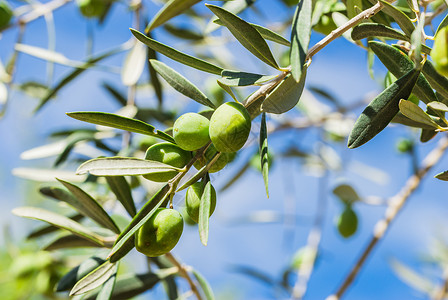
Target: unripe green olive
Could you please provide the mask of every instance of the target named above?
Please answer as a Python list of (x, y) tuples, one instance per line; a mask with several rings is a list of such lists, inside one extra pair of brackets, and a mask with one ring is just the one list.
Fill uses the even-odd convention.
[(165, 254), (173, 249), (180, 239), (183, 229), (183, 220), (181, 214), (177, 211), (173, 209), (163, 208), (158, 208), (145, 224), (135, 233), (135, 246), (138, 251), (149, 257), (156, 257)]
[(319, 21), (313, 28), (315, 31), (323, 34), (326, 35), (330, 34), (333, 30), (337, 28), (337, 25), (336, 25), (331, 17), (326, 15), (322, 15)]
[(249, 114), (244, 106), (235, 102), (227, 102), (217, 108), (211, 117), (209, 131), (210, 137), (215, 147), (218, 151), (226, 153), (235, 152), (242, 148), (246, 141), (249, 135), (251, 126), (251, 119)]
[[(198, 170), (200, 169), (210, 161), (217, 152), (216, 147), (212, 144), (211, 144), (204, 154), (198, 158), (198, 160), (194, 163), (194, 167)], [(210, 173), (214, 173), (219, 171), (225, 167), (230, 160), (234, 155), (234, 153), (221, 153), (219, 157), (216, 162), (212, 165), (208, 171)]]
[[(188, 214), (192, 220), (198, 223), (199, 219), (199, 210), (200, 202), (205, 186), (205, 182), (196, 182), (187, 189), (186, 196), (186, 209)], [(216, 192), (213, 186), (211, 186), (211, 193), (210, 212), (209, 216), (213, 215), (216, 205)]]
[(0, 1), (0, 28), (2, 28), (8, 25), (11, 20), (13, 16), (13, 12), (10, 7), (6, 1)]
[(77, 3), (82, 15), (89, 18), (101, 17), (105, 12), (106, 11), (108, 2), (105, 0), (78, 0)]
[(339, 217), (337, 223), (338, 230), (341, 235), (345, 238), (347, 238), (351, 236), (356, 232), (358, 225), (358, 219), (356, 214), (350, 206), (346, 206), (346, 207), (342, 213)]
[(192, 151), (196, 150), (203, 147), (210, 141), (209, 134), (209, 120), (205, 117), (197, 113), (186, 113), (179, 117), (175, 122), (173, 128), (173, 136), (175, 141), (178, 146), (185, 150)]
[(445, 26), (437, 33), (431, 53), (431, 57), (434, 63), (435, 69), (441, 74), (448, 77), (448, 26)]
[[(146, 152), (145, 159), (155, 161), (161, 162), (178, 168), (182, 168), (190, 161), (191, 157), (191, 152), (183, 150), (178, 146), (174, 144), (167, 142), (162, 142), (154, 145), (148, 148)], [(149, 180), (159, 182), (166, 182), (173, 178), (178, 172), (173, 170), (168, 172), (156, 172), (144, 175), (142, 176)]]

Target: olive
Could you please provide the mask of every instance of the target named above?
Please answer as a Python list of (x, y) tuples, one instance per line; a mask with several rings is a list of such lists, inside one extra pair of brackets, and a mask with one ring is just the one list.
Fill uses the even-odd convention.
[[(192, 220), (198, 223), (199, 219), (199, 215), (200, 201), (204, 191), (205, 187), (205, 182), (196, 182), (187, 189), (186, 196), (186, 209), (188, 214)], [(209, 216), (213, 215), (216, 205), (216, 192), (213, 186), (211, 186), (211, 193), (210, 212)]]
[(185, 150), (192, 151), (196, 150), (203, 147), (210, 141), (209, 134), (209, 120), (205, 117), (197, 113), (186, 113), (179, 117), (175, 122), (173, 128), (173, 136), (175, 141), (178, 146)]

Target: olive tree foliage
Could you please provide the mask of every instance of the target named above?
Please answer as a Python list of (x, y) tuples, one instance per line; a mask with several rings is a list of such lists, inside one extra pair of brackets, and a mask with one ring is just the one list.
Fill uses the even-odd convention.
[[(279, 0), (290, 14), (281, 24), (255, 24), (250, 21), (257, 12), (258, 1), (236, 0), (207, 3), (197, 0), (154, 1), (161, 6), (156, 14), (146, 11), (147, 1), (80, 0), (74, 3), (69, 0), (52, 0), (45, 2), (14, 3), (0, 2), (0, 30), (4, 32), (18, 27), (17, 40), (8, 62), (0, 64), (0, 102), (3, 114), (7, 109), (11, 89), (18, 89), (39, 99), (35, 112), (57, 100), (59, 92), (111, 56), (125, 52), (126, 58), (121, 68), (122, 87), (105, 84), (102, 88), (123, 107), (117, 112), (89, 111), (68, 112), (67, 116), (96, 126), (53, 133), (59, 141), (25, 152), (24, 156), (36, 158), (54, 155), (54, 172), (45, 173), (58, 183), (41, 187), (39, 194), (68, 205), (75, 210), (69, 216), (37, 207), (21, 207), (14, 209), (13, 214), (49, 223), (29, 234), (28, 239), (40, 239), (53, 235), (53, 240), (43, 247), (40, 272), (45, 272), (46, 295), (53, 298), (66, 293), (79, 299), (127, 299), (149, 290), (162, 283), (169, 299), (214, 299), (213, 289), (195, 268), (184, 264), (170, 252), (182, 230), (177, 214), (172, 228), (168, 220), (155, 218), (162, 208), (180, 210), (185, 221), (198, 223), (197, 229), (203, 246), (208, 244), (210, 216), (222, 190), (229, 188), (252, 166), (259, 169), (269, 198), (269, 168), (274, 158), (297, 156), (305, 164), (316, 166), (321, 175), (336, 171), (340, 165), (332, 146), (347, 142), (348, 148), (354, 149), (370, 141), (392, 122), (421, 130), (420, 142), (424, 143), (448, 130), (445, 114), (448, 110), (447, 41), (447, 1), (305, 0)], [(82, 62), (71, 60), (51, 48), (45, 49), (21, 43), (22, 36), (36, 19), (45, 18), (49, 27), (53, 26), (51, 17), (64, 5), (70, 5), (100, 27), (113, 6), (126, 11), (132, 16), (131, 39), (110, 50), (91, 54)], [(372, 72), (374, 57), (378, 58), (388, 71), (383, 91), (372, 97), (354, 123), (353, 110), (367, 104), (364, 100), (349, 107), (324, 90), (307, 85), (307, 70), (313, 67), (313, 57), (337, 38), (344, 38), (366, 51), (368, 69)], [(448, 146), (448, 139), (440, 137), (439, 142), (423, 161), (416, 164), (415, 171), (397, 195), (391, 197), (384, 218), (378, 221), (371, 238), (340, 285), (328, 299), (338, 299), (343, 296), (402, 207), (428, 173), (437, 163)], [(306, 245), (299, 250), (280, 280), (271, 282), (257, 270), (241, 268), (240, 272), (268, 282), (276, 290), (295, 299), (301, 299), (305, 294), (319, 251), (324, 203), (319, 208)], [(188, 120), (176, 127), (177, 112), (167, 107), (164, 94), (173, 88), (180, 98), (188, 98), (198, 103), (199, 114), (210, 120), (210, 141), (204, 131), (196, 132), (205, 141), (194, 149), (183, 150), (175, 144), (197, 145)], [(71, 68), (70, 72), (48, 85), (36, 82), (15, 82), (19, 55), (29, 55)], [(355, 206), (365, 200), (348, 184), (340, 184), (332, 191), (344, 204), (336, 226), (341, 236), (348, 238), (356, 232), (358, 221)], [(309, 130), (318, 128), (320, 144), (312, 151), (304, 151), (293, 145), (274, 155), (270, 153), (268, 139), (285, 131)], [(260, 69), (270, 72), (251, 73), (241, 64), (237, 69), (212, 51), (203, 51), (214, 42), (224, 45), (229, 39), (240, 44), (242, 49), (260, 63)], [(86, 247), (91, 256), (60, 278), (52, 275), (56, 265), (47, 252)], [(446, 283), (441, 287), (417, 275), (397, 262), (393, 267), (415, 287), (440, 300), (446, 295)], [(148, 273), (139, 274), (118, 272), (120, 262), (137, 244), (139, 251), (148, 254)], [(213, 187), (213, 174), (227, 165), (236, 170), (235, 175), (216, 193)], [(208, 91), (203, 92), (183, 74), (188, 69), (213, 83)], [(177, 49), (154, 38), (160, 30), (170, 34), (171, 40), (180, 39), (187, 47)], [(80, 162), (71, 153), (88, 144), (108, 155), (97, 157), (98, 151), (82, 152), (91, 158)], [(175, 159), (152, 156), (146, 150), (155, 145), (170, 155), (180, 156), (180, 165), (174, 164)], [(151, 93), (152, 108), (138, 107), (139, 91), (144, 89)], [(173, 201), (180, 191), (186, 190), (196, 210)], [(79, 166), (71, 177), (57, 169), (69, 160)], [(157, 245), (160, 232), (165, 228), (176, 231), (168, 236), (168, 245)], [(244, 151), (255, 153), (252, 158), (239, 164), (234, 163), (235, 156)], [(126, 224), (117, 224), (116, 215), (119, 211), (127, 213)], [(414, 144), (404, 141), (400, 146), (401, 151), (412, 153)], [(168, 65), (171, 60), (187, 66), (177, 71)], [(47, 175), (27, 173), (18, 175), (40, 180)], [(144, 228), (155, 236), (147, 236), (148, 244), (140, 239)], [(310, 45), (311, 33), (324, 38)], [(257, 139), (246, 142), (250, 127)], [(181, 142), (175, 137), (178, 131), (186, 130)], [(447, 171), (435, 176), (441, 180), (448, 180)], [(111, 146), (110, 140), (120, 141), (121, 147)], [(433, 49), (430, 40), (439, 32)], [(316, 101), (316, 97), (327, 100), (329, 105)], [(144, 201), (138, 201), (136, 195), (144, 195)], [(161, 143), (177, 150), (168, 151)]]

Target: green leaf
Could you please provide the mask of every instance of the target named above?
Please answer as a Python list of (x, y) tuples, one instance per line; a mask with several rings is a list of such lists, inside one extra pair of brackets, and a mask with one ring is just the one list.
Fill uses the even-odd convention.
[(421, 123), (415, 121), (405, 116), (400, 112), (392, 119), (391, 123), (396, 123), (411, 127), (419, 128), (424, 129), (428, 129), (432, 130), (433, 128), (433, 126), (431, 126)]
[(149, 174), (155, 172), (171, 172), (175, 170), (179, 172), (183, 170), (160, 162), (135, 158), (119, 157), (108, 157), (106, 158), (98, 158), (87, 161), (80, 165), (77, 170), (77, 174), (83, 174), (88, 172), (93, 175), (98, 176), (109, 176), (140, 175)]
[(277, 75), (268, 76), (266, 75), (262, 75), (237, 71), (227, 70), (223, 70), (222, 75), (221, 73), (222, 78), (217, 80), (227, 86), (240, 86), (259, 85), (275, 78)]
[(139, 120), (129, 118), (114, 114), (102, 112), (71, 112), (66, 114), (75, 119), (86, 122), (98, 125), (105, 126), (128, 131), (142, 134), (158, 138), (174, 143), (174, 139), (169, 135), (162, 131), (156, 129), (151, 125)]
[(211, 192), (211, 184), (209, 180), (205, 186), (203, 193), (200, 200), (198, 227), (201, 243), (205, 246), (207, 246), (209, 233), (209, 223), (210, 209), (212, 193)]
[(291, 32), (291, 45), (290, 54), (291, 72), (296, 82), (302, 81), (304, 77), (302, 75), (308, 49), (310, 38), (311, 32), (312, 0), (300, 0), (297, 6), (293, 20)]
[(396, 259), (392, 259), (389, 263), (390, 263), (392, 270), (397, 274), (400, 279), (415, 289), (426, 293), (431, 296), (437, 288), (436, 288), (435, 284), (433, 284), (431, 280), (421, 275)]
[(398, 104), (401, 99), (407, 99), (410, 95), (412, 90), (421, 71), (413, 69), (400, 78), (387, 88), (370, 103), (364, 110), (355, 123), (348, 140), (348, 148), (354, 148), (359, 147), (370, 140), (385, 128), (399, 111), (399, 107)]
[(207, 97), (203, 92), (199, 90), (196, 86), (183, 76), (168, 66), (161, 62), (156, 60), (150, 60), (150, 63), (157, 73), (163, 77), (175, 90), (203, 105), (208, 106), (215, 109), (216, 107)]
[(435, 128), (440, 128), (437, 123), (433, 121), (431, 117), (422, 110), (419, 106), (415, 104), (410, 101), (401, 99), (399, 103), (399, 108), (402, 113), (409, 118), (420, 123), (422, 123), (431, 126)]
[(215, 298), (213, 291), (210, 285), (204, 276), (196, 270), (194, 269), (193, 268), (192, 272), (194, 276), (198, 282), (207, 300), (214, 300)]
[(346, 2), (347, 16), (350, 20), (351, 19), (357, 15), (360, 10), (363, 10), (362, 0), (347, 0)]
[(197, 3), (202, 0), (170, 0), (160, 9), (151, 21), (147, 27), (147, 32), (151, 31), (155, 28), (163, 24), (172, 18), (182, 13)]
[(221, 83), (221, 79), (218, 79), (217, 82), (218, 85), (226, 92), (237, 102), (237, 99), (232, 90), (230, 86), (227, 85), (222, 82)]
[(61, 278), (56, 287), (55, 292), (59, 292), (71, 290), (78, 281), (92, 271), (105, 262), (104, 257), (94, 256), (85, 260), (78, 266), (72, 269)]
[[(42, 227), (34, 230), (32, 232), (28, 234), (26, 238), (27, 240), (37, 238), (54, 232), (59, 230), (60, 228), (57, 227), (52, 225), (46, 225)], [(74, 215), (68, 217), (68, 218), (74, 221), (80, 221), (84, 216), (80, 214), (76, 214)]]
[(76, 175), (71, 171), (67, 171), (55, 169), (48, 169), (26, 168), (16, 168), (12, 170), (12, 174), (15, 176), (35, 181), (40, 182), (54, 182), (57, 180), (54, 178), (63, 178), (72, 182), (84, 182), (87, 176), (83, 175)]
[(70, 235), (65, 235), (57, 238), (43, 248), (42, 250), (48, 251), (52, 251), (62, 249), (74, 248), (95, 247), (99, 247), (99, 245), (90, 241), (73, 234), (68, 234)]
[[(257, 30), (264, 39), (272, 41), (285, 46), (291, 46), (291, 43), (286, 39), (280, 35), (273, 31), (265, 27), (256, 24), (250, 23), (249, 24)], [(219, 19), (215, 19), (217, 20), (214, 20), (214, 23), (225, 26), (223, 22)]]
[(121, 70), (121, 79), (123, 84), (127, 86), (131, 86), (136, 84), (142, 73), (144, 69), (146, 63), (147, 57), (146, 58), (147, 53), (146, 48), (142, 43), (136, 42), (127, 55)]
[[(163, 101), (163, 89), (160, 81), (156, 71), (154, 69), (150, 64), (148, 64), (148, 68), (150, 80), (150, 82), (154, 89), (154, 91), (158, 100), (159, 108), (162, 107)], [(147, 47), (147, 55), (149, 59), (158, 59), (158, 55), (156, 51), (153, 49), (149, 47)], [(149, 39), (151, 37), (149, 33), (148, 35)]]
[(415, 63), (417, 67), (421, 69), (422, 55), (421, 57), (422, 45), (422, 35), (424, 34), (425, 14), (422, 14), (419, 21), (417, 26), (413, 32), (411, 36), (411, 42), (410, 40), (411, 45), (410, 49), (411, 49), (409, 53), (412, 59)]
[(109, 261), (107, 261), (89, 273), (80, 280), (75, 285), (70, 292), (70, 296), (78, 295), (83, 294), (96, 288), (100, 286), (108, 280), (112, 275), (116, 274), (118, 265), (116, 263), (112, 263)]
[(299, 101), (305, 85), (306, 77), (306, 68), (302, 73), (302, 79), (297, 83), (293, 76), (288, 77), (281, 83), (268, 95), (264, 101), (261, 106), (261, 110), (264, 112), (279, 114), (284, 113), (295, 107)]
[[(369, 46), (374, 52), (390, 72), (397, 78), (399, 78), (414, 68), (414, 63), (403, 53), (394, 47), (384, 43), (374, 41), (370, 41)], [(434, 101), (439, 101), (433, 90), (426, 77), (422, 74), (420, 74), (417, 80), (416, 85), (412, 92), (420, 99), (424, 102), (427, 103)]]
[(435, 34), (434, 35), (434, 36), (437, 35), (437, 34), (443, 27), (448, 26), (448, 13), (441, 22), (438, 27)]
[(136, 211), (135, 204), (133, 199), (131, 189), (125, 177), (121, 176), (107, 176), (106, 179), (108, 184), (112, 191), (116, 196), (118, 201), (122, 204), (131, 217), (135, 217)]
[(148, 220), (152, 215), (161, 205), (169, 195), (170, 185), (166, 184), (144, 205), (128, 225), (122, 232), (117, 239), (109, 255), (110, 262), (114, 262), (119, 260), (126, 255), (129, 251), (133, 249), (134, 245), (134, 235), (141, 226), (148, 221)]
[(90, 230), (82, 225), (64, 216), (43, 209), (31, 207), (21, 207), (13, 209), (13, 214), (22, 217), (43, 221), (65, 230), (67, 230), (81, 237), (91, 241), (101, 247), (105, 246), (102, 238), (95, 233)]
[(76, 209), (82, 214), (90, 218), (102, 226), (109, 229), (114, 232), (118, 234), (120, 233), (120, 230), (115, 223), (107, 213), (98, 203), (96, 200), (80, 188), (77, 186), (65, 181), (58, 179), (58, 181), (64, 185), (76, 198), (61, 197), (61, 201), (65, 201), (71, 205)]
[(193, 30), (191, 30), (187, 28), (179, 26), (175, 26), (171, 24), (164, 24), (164, 29), (172, 35), (179, 38), (187, 40), (195, 41), (199, 41), (204, 39), (204, 35)]
[(448, 98), (448, 78), (439, 74), (435, 69), (432, 63), (428, 60), (427, 60), (423, 66), (422, 71), (429, 82), (434, 89), (443, 96), (443, 97)]
[(381, 0), (379, 0), (383, 5), (384, 6), (382, 10), (385, 13), (394, 19), (395, 21), (408, 37), (412, 37), (411, 36), (415, 28), (412, 21), (411, 21), (407, 15), (397, 8), (391, 4), (385, 1)]
[[(232, 0), (230, 1), (226, 1), (222, 6), (222, 8), (236, 15), (237, 15), (245, 10), (254, 4), (256, 0)], [(219, 28), (216, 23), (213, 22), (219, 19), (215, 15), (207, 25), (205, 29), (205, 33), (209, 34), (213, 32), (215, 30)]]
[(333, 190), (333, 194), (334, 194), (344, 203), (348, 205), (350, 205), (357, 201), (361, 200), (359, 196), (352, 186), (351, 186), (347, 184), (341, 184), (334, 188)]
[(127, 99), (123, 92), (121, 92), (115, 87), (112, 84), (105, 82), (102, 85), (103, 89), (104, 87), (108, 93), (122, 106), (126, 106), (127, 104)]
[(406, 41), (410, 41), (410, 38), (405, 35), (401, 32), (388, 26), (382, 24), (372, 23), (363, 23), (353, 28), (351, 36), (354, 40), (359, 40), (364, 38), (373, 37), (382, 37), (400, 40)]
[(260, 151), (261, 169), (264, 181), (267, 196), (269, 199), (268, 178), (269, 168), (268, 147), (267, 133), (266, 118), (266, 113), (262, 113), (262, 116), (260, 130), (260, 139), (259, 143)]
[(448, 106), (445, 104), (441, 102), (431, 102), (427, 104), (428, 107), (434, 110), (442, 111), (444, 112), (448, 112)]
[(437, 179), (445, 181), (448, 181), (448, 171), (443, 171), (445, 172), (442, 172), (438, 174), (435, 176), (433, 176)]
[(118, 267), (118, 263), (117, 262), (115, 269), (115, 273), (112, 274), (102, 286), (96, 298), (96, 300), (110, 300), (113, 294), (114, 288), (116, 283)]
[(207, 168), (207, 165), (204, 165), (201, 169), (196, 172), (195, 175), (194, 175), (183, 184), (182, 185), (182, 186), (177, 189), (176, 192), (178, 192), (182, 190), (187, 188), (196, 182), (206, 174), (209, 168)]
[(168, 57), (185, 65), (195, 68), (199, 70), (217, 75), (220, 75), (223, 69), (219, 67), (209, 63), (205, 61), (183, 53), (173, 48), (163, 44), (155, 40), (148, 37), (142, 33), (136, 30), (131, 28), (132, 33), (138, 40), (146, 45), (150, 48)]
[(270, 66), (276, 69), (280, 69), (279, 68), (266, 42), (257, 30), (252, 26), (248, 23), (232, 13), (220, 7), (208, 4), (205, 4), (223, 23), (240, 43), (255, 56)]

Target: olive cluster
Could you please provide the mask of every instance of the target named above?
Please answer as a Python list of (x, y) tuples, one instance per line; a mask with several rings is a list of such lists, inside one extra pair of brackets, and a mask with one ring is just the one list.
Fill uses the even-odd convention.
[[(199, 113), (187, 113), (179, 117), (175, 122), (173, 128), (173, 136), (175, 143), (164, 142), (155, 144), (148, 148), (145, 155), (145, 159), (164, 163), (181, 169), (190, 162), (193, 157), (193, 151), (201, 151), (201, 154), (194, 163), (194, 167), (199, 170), (204, 166), (220, 151), (220, 156), (209, 168), (210, 173), (217, 172), (235, 157), (236, 152), (243, 147), (249, 135), (251, 126), (251, 117), (243, 105), (233, 102), (223, 104), (216, 109), (209, 119)], [(183, 229), (183, 220), (181, 214), (173, 209), (159, 208), (141, 228), (137, 231), (135, 241), (136, 249), (142, 253), (150, 257), (162, 255), (174, 248), (181, 236)], [(188, 215), (194, 222), (198, 223), (200, 201), (205, 188), (205, 181), (193, 183), (187, 190), (185, 204)], [(172, 179), (178, 174), (176, 170), (168, 172), (156, 172), (144, 175), (146, 179), (158, 182), (166, 182)], [(216, 190), (211, 185), (210, 217), (214, 211), (216, 206)]]

